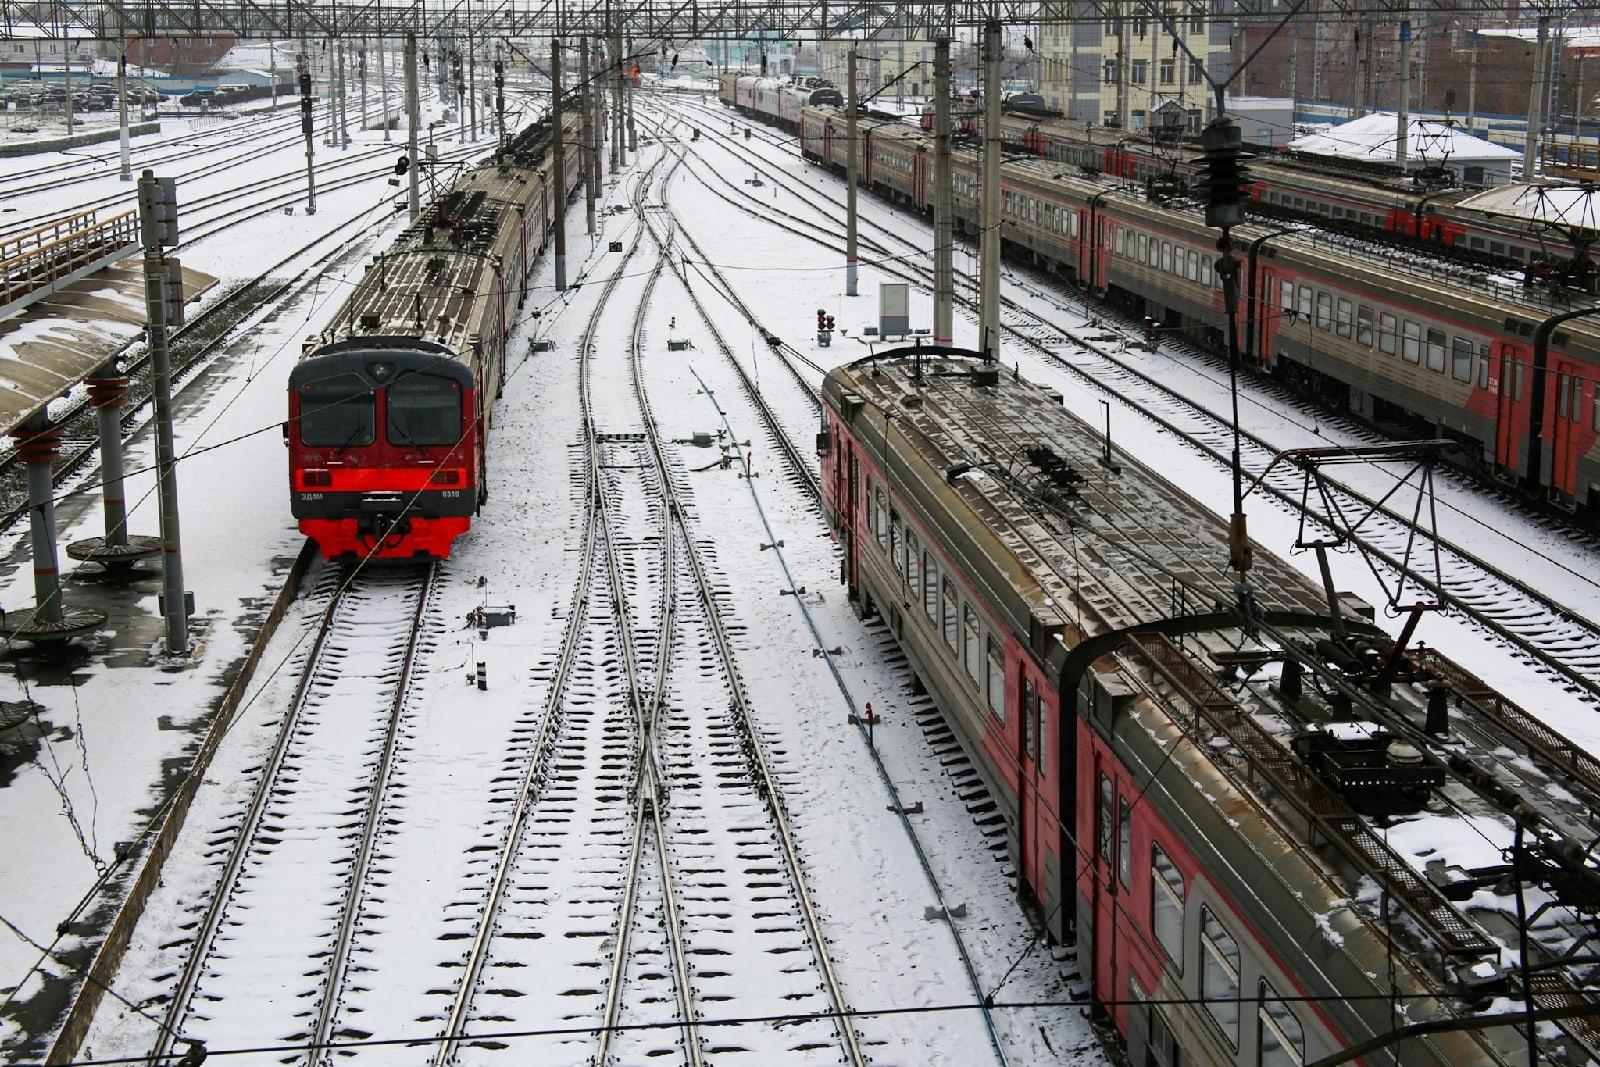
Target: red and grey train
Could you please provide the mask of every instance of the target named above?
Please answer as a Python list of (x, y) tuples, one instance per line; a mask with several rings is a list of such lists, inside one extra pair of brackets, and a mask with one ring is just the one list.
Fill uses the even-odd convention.
[[(1597, 937), (1595, 863), (1583, 849), (1600, 778), (1521, 758), (1542, 745), (1522, 711), (1447, 659), (1427, 650), (1396, 650), (1357, 597), (1315, 584), (1258, 545), (1247, 598), (1233, 584), (1226, 525), (1206, 508), (1134, 461), (1103, 464), (1100, 435), (1065, 411), (1061, 396), (963, 350), (921, 347), (880, 353), (834, 369), (826, 378), (820, 451), (825, 514), (842, 550), (843, 578), (859, 611), (882, 618), (959, 735), (1005, 815), (1011, 858), (1039, 919), (1056, 939), (1073, 945), (1094, 1005), (1119, 1033), (1138, 1067), (1300, 1067), (1368, 1040), (1377, 1046), (1351, 1063), (1462, 1067), (1529, 1063), (1521, 1011), (1599, 1007), (1580, 947)], [(1538, 1063), (1581, 1064), (1600, 1051), (1600, 1029), (1575, 1017), (1539, 1030)], [(1515, 919), (1523, 887), (1540, 911), (1530, 924)], [(1509, 865), (1500, 856), (1522, 824), (1528, 840)], [(1510, 997), (1518, 1012), (1486, 1018), (1495, 997)], [(1533, 969), (1517, 968), (1518, 929)]]
[[(1242, 260), (1240, 341), (1248, 362), (1381, 426), (1453, 438), (1472, 464), (1593, 522), (1600, 517), (1600, 315), (1553, 292), (1430, 256), (1303, 227), (1253, 223), (1233, 230), (1235, 246)], [(1016, 160), (1003, 165), (1003, 238), (1011, 251), (1072, 279), (1138, 315), (1216, 346), (1227, 324), (1214, 251), (1216, 237), (1195, 207), (1183, 201), (1151, 199), (1143, 190), (1102, 176), (1066, 174), (1043, 160)], [(906, 124), (863, 117), (858, 122), (859, 181), (920, 212), (931, 212), (932, 150), (925, 133)], [(837, 107), (805, 107), (799, 131), (803, 155), (838, 172), (846, 169), (844, 118)], [(976, 231), (976, 164), (970, 151), (952, 153), (957, 226)]]
[[(576, 187), (580, 167), (567, 167), (568, 190), (555, 190), (548, 120), (524, 130), (490, 161), (461, 176), (372, 264), (323, 333), (306, 341), (302, 358), (290, 374), (286, 424), (292, 513), (326, 558), (445, 558), (487, 496), (487, 448), (493, 405), (501, 386), (507, 336), (528, 290), (529, 271), (546, 244), (554, 213)], [(577, 119), (568, 119), (567, 143), (576, 138)]]

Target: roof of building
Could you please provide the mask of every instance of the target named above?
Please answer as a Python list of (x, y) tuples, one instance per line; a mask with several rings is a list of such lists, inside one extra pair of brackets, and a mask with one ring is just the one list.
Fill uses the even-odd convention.
[[(1291, 149), (1314, 154), (1391, 163), (1396, 157), (1397, 115), (1393, 112), (1374, 112), (1363, 117), (1301, 136), (1288, 143)], [(1439, 162), (1446, 160), (1499, 161), (1519, 158), (1519, 153), (1479, 138), (1450, 123), (1413, 117), (1409, 122), (1408, 156), (1412, 159)]]
[(1535, 184), (1514, 184), (1499, 187), (1477, 194), (1462, 201), (1459, 206), (1494, 214), (1565, 226), (1573, 226), (1599, 230), (1600, 192), (1590, 187)]

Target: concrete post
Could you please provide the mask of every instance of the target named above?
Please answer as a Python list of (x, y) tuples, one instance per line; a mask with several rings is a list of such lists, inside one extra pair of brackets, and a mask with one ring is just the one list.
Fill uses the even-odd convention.
[[(1000, 357), (999, 287), (1001, 244), (1001, 193), (1000, 186), (1002, 142), (1000, 95), (1000, 75), (1002, 40), (1001, 24), (995, 19), (985, 24), (983, 60), (984, 140), (980, 245), (980, 350), (993, 360)], [(1126, 106), (1126, 94), (1121, 105)]]
[(119, 177), (121, 181), (132, 181), (130, 139), (127, 97), (127, 60), (125, 35), (121, 40), (118, 69), (119, 145), (120, 168)]
[(1531, 182), (1537, 171), (1544, 101), (1548, 93), (1548, 80), (1549, 60), (1548, 53), (1550, 16), (1540, 15), (1537, 21), (1537, 36), (1532, 83), (1530, 93), (1523, 156), (1522, 182)]
[(386, 53), (387, 49), (385, 41), (381, 36), (378, 40), (378, 68), (380, 87), (384, 142), (392, 141), (391, 128), (392, 120), (390, 107), (389, 88), (386, 71)]
[[(1117, 60), (1117, 116), (1119, 129), (1126, 133), (1130, 128), (1131, 105), (1131, 20), (1127, 15), (1126, 5), (1118, 5)], [(999, 49), (1003, 47), (1002, 43), (996, 45), (996, 56), (993, 61), (996, 66), (995, 83), (996, 107), (995, 114), (999, 115), (999, 76), (998, 65), (1000, 61)], [(1156, 76), (1153, 64), (1149, 77), (1152, 81)], [(989, 92), (986, 81), (985, 92)], [(1151, 33), (1152, 39), (1158, 35)]]
[(120, 376), (103, 377), (87, 381), (91, 405), (96, 409), (98, 423), (105, 536), (105, 545), (122, 545), (127, 543), (126, 511), (123, 493), (124, 462), (121, 438), (120, 413), (128, 388), (128, 378)]
[(1403, 171), (1408, 168), (1409, 145), (1409, 113), (1411, 66), (1411, 24), (1404, 11), (1399, 26), (1399, 51), (1398, 96), (1396, 138), (1396, 164)]
[(935, 153), (934, 176), (934, 304), (933, 339), (936, 344), (953, 344), (953, 197), (951, 167), (950, 39), (941, 35), (935, 41)]
[(1478, 63), (1477, 17), (1474, 17), (1474, 24), (1469, 30), (1469, 52), (1468, 97), (1466, 120), (1466, 129), (1470, 132), (1475, 130)]
[(589, 39), (581, 36), (580, 43), (580, 161), (583, 171), (585, 190), (587, 234), (593, 238), (597, 232), (596, 213), (598, 174), (598, 149), (595, 138), (599, 135), (599, 127), (594, 110), (590, 71)]
[(301, 123), (305, 149), (308, 190), (307, 215), (314, 215), (316, 211), (316, 202), (314, 172), (313, 99), (312, 80), (308, 58), (305, 53), (301, 53), (297, 62), (299, 85), (301, 96)]
[(351, 142), (348, 132), (348, 90), (346, 76), (346, 57), (344, 40), (339, 40), (337, 58), (338, 68), (338, 98), (339, 140), (342, 148), (347, 148)]
[(625, 110), (626, 76), (621, 33), (614, 31), (612, 39), (612, 51), (616, 70), (614, 83), (613, 102), (614, 111), (613, 118), (614, 156), (620, 167), (627, 167), (627, 143), (625, 139)]
[(369, 123), (368, 98), (367, 55), (366, 39), (364, 37), (357, 56), (361, 101), (359, 130), (363, 132), (367, 130)]
[(628, 144), (628, 150), (636, 156), (638, 151), (634, 109), (634, 103), (635, 89), (631, 73), (631, 59), (630, 62), (630, 71), (625, 80), (626, 121)]
[(420, 197), (417, 144), (418, 138), (419, 112), (417, 63), (417, 44), (415, 32), (407, 32), (405, 39), (405, 51), (404, 62), (406, 107), (408, 118), (408, 131), (407, 148), (409, 164), (408, 169), (408, 201), (409, 219), (414, 222), (420, 214)]
[(479, 131), (476, 80), (475, 35), (469, 24), (468, 35), (468, 89), (471, 127), (471, 140), (474, 144), (477, 140)]
[(858, 124), (857, 54), (853, 42), (847, 54), (846, 134), (847, 146), (847, 231), (846, 296), (858, 296), (857, 178), (858, 166)]
[(35, 609), (31, 626), (49, 628), (60, 624), (63, 618), (53, 494), (52, 466), (60, 451), (61, 430), (41, 417), (36, 421), (31, 421), (13, 433), (17, 452), (26, 464), (29, 496), (29, 510), (35, 594)]
[(550, 72), (552, 99), (553, 174), (555, 191), (555, 202), (552, 208), (555, 233), (554, 240), (555, 283), (558, 291), (566, 291), (566, 243), (565, 220), (566, 198), (564, 127), (564, 113), (562, 94), (560, 41), (552, 38), (550, 52)]

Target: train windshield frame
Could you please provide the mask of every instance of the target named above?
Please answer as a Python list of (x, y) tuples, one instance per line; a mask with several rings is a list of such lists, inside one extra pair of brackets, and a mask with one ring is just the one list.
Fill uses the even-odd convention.
[(396, 377), (385, 390), (385, 437), (391, 445), (406, 447), (433, 447), (455, 445), (463, 436), (462, 390), (460, 384), (452, 379), (421, 371), (407, 371)]
[(306, 382), (300, 386), (299, 436), (304, 446), (342, 448), (371, 446), (376, 440), (376, 400), (374, 391), (358, 374), (339, 373)]

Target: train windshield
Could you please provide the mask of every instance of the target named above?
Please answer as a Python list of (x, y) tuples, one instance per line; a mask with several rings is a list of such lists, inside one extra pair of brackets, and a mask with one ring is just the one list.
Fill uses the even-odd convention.
[(301, 388), (300, 411), (300, 433), (302, 441), (306, 446), (339, 448), (372, 445), (375, 439), (375, 404), (372, 390), (361, 378), (352, 374), (342, 374), (306, 383)]
[(391, 445), (412, 446), (454, 445), (462, 436), (461, 395), (459, 385), (453, 380), (418, 372), (399, 376), (387, 389), (386, 438)]

